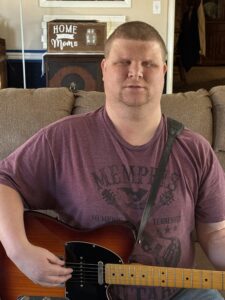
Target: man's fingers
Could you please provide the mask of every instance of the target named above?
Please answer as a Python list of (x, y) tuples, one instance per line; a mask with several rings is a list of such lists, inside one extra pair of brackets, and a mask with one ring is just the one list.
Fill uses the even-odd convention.
[[(56, 256), (52, 255), (48, 258), (49, 263), (50, 263), (53, 267), (54, 268), (60, 267), (57, 270), (60, 272), (58, 273), (56, 274), (60, 276), (71, 274), (73, 271), (73, 269), (68, 267), (65, 267), (65, 261)], [(55, 268), (54, 272), (56, 270)]]
[(48, 259), (50, 263), (60, 265), (60, 266), (64, 266), (65, 265), (65, 261), (62, 259), (56, 256), (51, 253), (49, 253), (50, 255)]
[(50, 275), (46, 276), (44, 282), (43, 280), (33, 281), (35, 284), (39, 284), (40, 285), (49, 287), (52, 286), (63, 286), (67, 280), (68, 280), (73, 276), (70, 274), (64, 274), (64, 272), (62, 271), (57, 272), (60, 274), (56, 275), (55, 276), (56, 272), (52, 272), (52, 275)]
[(71, 278), (71, 275), (68, 275), (64, 276), (49, 276), (47, 281), (43, 282), (39, 282), (37, 283), (43, 286), (49, 287), (56, 286), (64, 286), (65, 282)]

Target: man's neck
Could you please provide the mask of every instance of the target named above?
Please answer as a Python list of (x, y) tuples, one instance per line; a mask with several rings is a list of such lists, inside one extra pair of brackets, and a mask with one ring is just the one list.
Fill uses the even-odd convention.
[(153, 111), (150, 111), (146, 109), (140, 109), (130, 108), (127, 110), (121, 110), (117, 111), (113, 110), (106, 106), (106, 110), (108, 115), (115, 127), (121, 137), (128, 143), (132, 145), (137, 146), (144, 145), (150, 141), (159, 125), (161, 118), (161, 109), (159, 108)]

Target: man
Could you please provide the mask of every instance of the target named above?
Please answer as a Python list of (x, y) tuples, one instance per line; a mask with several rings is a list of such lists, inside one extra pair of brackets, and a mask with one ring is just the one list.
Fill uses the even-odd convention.
[[(166, 70), (166, 46), (158, 33), (152, 26), (138, 21), (123, 23), (108, 39), (105, 46), (105, 58), (102, 62), (102, 68), (106, 99), (105, 107), (84, 115), (65, 118), (43, 129), (1, 163), (0, 168), (0, 238), (9, 258), (32, 280), (39, 284), (53, 286), (63, 283), (71, 277), (72, 269), (63, 267), (65, 263), (47, 250), (34, 246), (27, 240), (23, 223), (23, 212), (24, 206), (34, 209), (54, 209), (62, 214), (78, 228), (93, 228), (112, 221), (128, 221), (138, 228), (143, 211), (167, 137), (167, 117), (162, 116), (160, 104)], [(225, 269), (225, 182), (224, 173), (207, 141), (202, 137), (185, 128), (175, 141), (156, 201), (144, 231), (142, 243), (135, 246), (129, 261), (152, 265), (160, 265), (174, 267), (193, 267), (194, 255), (191, 233), (196, 226), (199, 241), (210, 259), (218, 269)], [(179, 290), (175, 288), (137, 287), (114, 286), (112, 289), (113, 299), (152, 299), (156, 300), (177, 299), (223, 299), (215, 290)]]

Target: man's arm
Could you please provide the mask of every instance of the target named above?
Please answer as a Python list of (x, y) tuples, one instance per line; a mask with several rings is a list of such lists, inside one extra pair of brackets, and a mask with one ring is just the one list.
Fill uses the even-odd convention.
[(221, 270), (225, 270), (225, 219), (224, 221), (216, 223), (204, 223), (198, 222), (196, 226), (197, 234), (198, 239), (203, 249), (207, 255), (209, 259), (215, 267), (216, 269)]
[(27, 242), (23, 222), (23, 205), (22, 200), (19, 194), (14, 190), (9, 187), (4, 185), (0, 185), (0, 240), (5, 248), (6, 252), (9, 257), (13, 257), (19, 246)]
[(26, 276), (30, 278), (34, 282), (43, 285), (50, 286), (62, 284), (71, 277), (72, 269), (64, 267), (64, 262), (46, 249), (41, 248), (31, 244), (28, 240), (25, 231), (23, 217), (23, 213), (24, 211), (22, 199), (18, 192), (8, 186), (0, 184), (0, 240), (8, 256)]

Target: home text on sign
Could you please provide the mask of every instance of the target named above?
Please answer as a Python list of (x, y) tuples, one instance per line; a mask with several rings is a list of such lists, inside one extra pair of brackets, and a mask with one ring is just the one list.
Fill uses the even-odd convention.
[(75, 40), (75, 35), (77, 35), (77, 30), (78, 26), (77, 25), (69, 24), (58, 24), (53, 26), (53, 34), (57, 35), (56, 36), (56, 37), (51, 39), (51, 45), (52, 45), (54, 49), (59, 48), (61, 51), (65, 48), (63, 47), (68, 47), (73, 48), (78, 46), (78, 41)]

